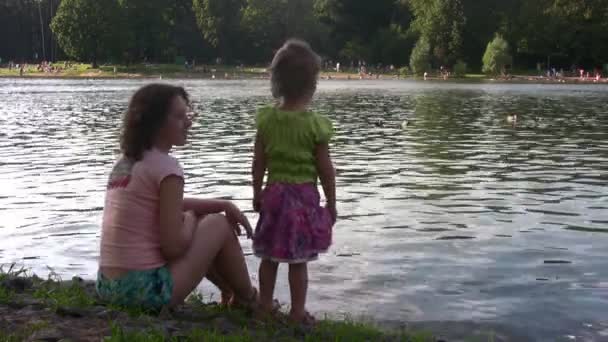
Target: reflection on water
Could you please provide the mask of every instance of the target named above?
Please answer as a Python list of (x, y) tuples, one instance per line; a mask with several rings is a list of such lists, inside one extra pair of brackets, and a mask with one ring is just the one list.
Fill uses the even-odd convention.
[[(568, 334), (586, 340), (608, 339), (605, 311), (608, 300), (608, 170), (608, 87), (598, 86), (450, 84), (382, 82), (322, 82), (315, 108), (333, 118), (337, 131), (333, 152), (338, 171), (340, 222), (336, 227), (333, 251), (311, 266), (310, 306), (313, 311), (370, 315), (385, 322), (420, 321), (436, 330), (431, 321), (472, 321), (503, 326), (505, 331), (540, 340), (568, 339)], [(95, 272), (105, 179), (115, 157), (121, 115), (131, 94), (142, 81), (26, 81), (0, 79), (0, 209), (3, 218), (0, 222), (0, 263), (21, 262), (44, 274), (48, 265), (64, 276), (79, 274), (92, 278)], [(187, 191), (200, 196), (229, 198), (250, 210), (249, 166), (252, 146), (254, 108), (270, 101), (265, 81), (177, 81), (191, 92), (199, 115), (192, 132), (190, 145), (176, 151), (187, 174)], [(277, 294), (281, 300), (289, 300), (285, 275), (279, 279)], [(255, 278), (257, 260), (251, 256), (247, 259)], [(250, 242), (243, 240), (244, 250), (250, 254)], [(516, 114), (516, 122), (507, 118)]]

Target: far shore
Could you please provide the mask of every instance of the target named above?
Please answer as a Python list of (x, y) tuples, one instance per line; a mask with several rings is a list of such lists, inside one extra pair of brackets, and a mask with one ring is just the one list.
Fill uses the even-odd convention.
[[(0, 78), (47, 79), (179, 79), (208, 79), (227, 80), (250, 79), (269, 79), (267, 69), (260, 67), (206, 66), (187, 69), (183, 66), (162, 64), (156, 65), (144, 65), (122, 66), (104, 65), (94, 69), (86, 64), (74, 64), (67, 68), (62, 68), (60, 64), (56, 64), (60, 66), (58, 70), (48, 71), (38, 71), (35, 65), (29, 65), (22, 76), (17, 68), (0, 67)], [(468, 74), (464, 76), (452, 76), (446, 79), (433, 73), (427, 78), (411, 75), (401, 75), (396, 71), (388, 73), (371, 73), (364, 75), (349, 71), (342, 72), (328, 71), (321, 71), (320, 80), (344, 80), (355, 81), (378, 80), (407, 80), (452, 82), (456, 81), (473, 82), (517, 83), (560, 84), (608, 84), (608, 78), (602, 78), (598, 81), (594, 78), (566, 77), (552, 77), (528, 75), (510, 75), (502, 77), (498, 77), (481, 74)]]

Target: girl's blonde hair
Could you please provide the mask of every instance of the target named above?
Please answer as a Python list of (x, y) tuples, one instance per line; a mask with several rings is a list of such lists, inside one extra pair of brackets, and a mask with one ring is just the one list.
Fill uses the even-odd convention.
[(306, 96), (312, 96), (316, 90), (318, 76), (321, 66), (321, 59), (312, 49), (309, 44), (304, 41), (296, 39), (290, 39), (278, 50), (274, 57), (270, 67), (272, 93), (275, 98), (292, 99), (297, 99)]

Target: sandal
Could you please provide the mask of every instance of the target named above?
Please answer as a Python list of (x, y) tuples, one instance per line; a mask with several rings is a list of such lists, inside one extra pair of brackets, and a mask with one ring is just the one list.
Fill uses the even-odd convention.
[(290, 313), (289, 317), (289, 321), (293, 324), (300, 326), (304, 328), (308, 328), (311, 329), (315, 327), (317, 322), (316, 323), (316, 318), (307, 311), (305, 311), (303, 317), (298, 319), (294, 319), (292, 314)]
[(270, 310), (263, 308), (260, 306), (258, 310), (255, 315), (256, 320), (262, 321), (266, 321), (270, 320), (277, 321), (283, 323), (286, 321), (286, 315), (279, 310), (283, 307), (282, 306), (279, 301), (275, 299), (272, 304), (272, 308)]

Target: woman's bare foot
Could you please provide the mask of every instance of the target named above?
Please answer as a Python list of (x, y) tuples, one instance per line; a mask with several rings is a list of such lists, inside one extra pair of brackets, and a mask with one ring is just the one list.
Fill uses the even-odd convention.
[(227, 307), (233, 309), (239, 309), (251, 311), (256, 315), (260, 310), (261, 306), (260, 301), (259, 294), (258, 290), (254, 287), (252, 287), (252, 293), (248, 299), (240, 299), (234, 293), (228, 301)]
[(235, 295), (232, 293), (226, 292), (222, 292), (221, 294), (221, 298), (220, 305), (224, 307), (229, 307), (233, 306), (233, 303), (235, 299)]

